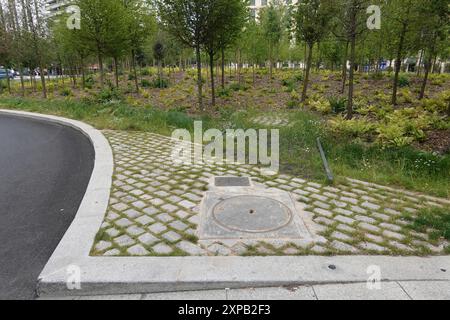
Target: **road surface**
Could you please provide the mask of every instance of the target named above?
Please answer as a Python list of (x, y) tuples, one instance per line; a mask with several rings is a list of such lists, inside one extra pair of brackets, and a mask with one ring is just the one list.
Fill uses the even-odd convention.
[(94, 164), (94, 150), (88, 139), (82, 134), (74, 129), (44, 121), (31, 120), (14, 116), (0, 114), (0, 299), (33, 299), (35, 295), (35, 287), (37, 278), (75, 216), (88, 184)]

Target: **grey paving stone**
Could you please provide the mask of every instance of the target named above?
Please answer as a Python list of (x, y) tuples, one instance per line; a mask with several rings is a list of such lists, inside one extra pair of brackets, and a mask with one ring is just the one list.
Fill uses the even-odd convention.
[(164, 225), (158, 222), (158, 223), (153, 224), (147, 228), (153, 233), (156, 234), (158, 234), (168, 229), (167, 228), (165, 225)]
[(133, 224), (131, 221), (125, 218), (121, 218), (123, 219), (120, 219), (114, 222), (117, 226), (124, 228), (129, 226)]
[(355, 198), (345, 197), (341, 196), (340, 200), (353, 204), (357, 204), (358, 202), (359, 201)]
[(337, 215), (334, 219), (338, 221), (343, 223), (350, 224), (350, 225), (354, 223), (356, 221), (353, 219), (345, 216), (339, 215), (338, 217)]
[(330, 211), (320, 208), (315, 208), (313, 211), (316, 213), (326, 217), (332, 217), (333, 215), (334, 214)]
[(104, 253), (102, 254), (105, 256), (118, 256), (120, 253), (121, 252), (117, 249), (113, 249), (108, 251), (107, 251)]
[(118, 203), (112, 206), (112, 207), (117, 210), (120, 211), (122, 211), (128, 208), (128, 206), (126, 204), (122, 203)]
[(146, 215), (144, 215), (134, 220), (136, 221), (142, 225), (144, 225), (144, 226), (154, 222), (155, 220), (152, 218)]
[(192, 202), (187, 200), (184, 200), (178, 203), (178, 204), (183, 207), (187, 209), (191, 209), (195, 207), (196, 205), (196, 204)]
[(179, 209), (175, 206), (171, 204), (166, 204), (161, 207), (165, 212), (171, 213)]
[(182, 231), (188, 228), (188, 225), (187, 225), (181, 221), (177, 220), (169, 224), (169, 226), (177, 230)]
[(142, 245), (138, 244), (134, 246), (127, 249), (127, 252), (131, 255), (140, 256), (144, 256), (149, 254), (149, 250), (148, 252)]
[(392, 224), (386, 223), (381, 223), (380, 226), (381, 227), (385, 229), (389, 229), (393, 231), (397, 231), (397, 232), (402, 230), (402, 228), (400, 226)]
[(388, 251), (388, 249), (382, 246), (369, 242), (364, 242), (360, 244), (361, 248), (362, 248), (365, 250), (375, 251), (379, 252), (383, 252)]
[(114, 241), (116, 243), (120, 246), (123, 247), (127, 247), (132, 245), (136, 242), (134, 240), (127, 235), (122, 235), (122, 236), (115, 238)]
[(133, 236), (137, 236), (144, 233), (145, 231), (145, 230), (137, 226), (133, 226), (135, 225), (128, 227), (126, 231), (129, 235)]
[(162, 235), (162, 237), (171, 242), (175, 242), (181, 239), (181, 236), (177, 233), (173, 231), (168, 231)]
[(205, 255), (206, 253), (206, 251), (199, 246), (187, 241), (180, 241), (180, 242), (176, 244), (176, 247), (190, 255)]
[(332, 247), (338, 250), (347, 252), (351, 252), (353, 253), (358, 252), (358, 249), (348, 244), (335, 240), (331, 243), (331, 245)]
[(358, 206), (351, 206), (351, 210), (356, 213), (363, 214), (367, 214), (367, 210), (364, 209)]
[(115, 237), (120, 233), (117, 229), (113, 228), (108, 228), (110, 229), (105, 230), (105, 233), (109, 235), (111, 237)]
[(348, 216), (352, 216), (354, 213), (352, 211), (340, 208), (337, 208), (333, 210), (335, 211), (335, 212), (342, 215)]
[(379, 210), (381, 207), (378, 205), (367, 201), (363, 203), (362, 202), (362, 206), (369, 209), (374, 210)]
[(144, 213), (148, 215), (152, 216), (157, 213), (159, 212), (159, 210), (153, 207), (148, 207), (142, 210), (143, 212)]
[(402, 240), (406, 237), (404, 235), (394, 232), (388, 230), (384, 230), (382, 234), (386, 237), (392, 238), (400, 240)]
[(359, 223), (358, 227), (362, 228), (362, 229), (378, 233), (379, 232), (382, 230), (378, 227), (374, 225), (368, 223), (362, 222), (364, 223)]
[(142, 244), (147, 245), (147, 246), (159, 241), (161, 240), (159, 239), (153, 235), (149, 233), (144, 233), (146, 234), (140, 235), (138, 239)]
[(124, 212), (124, 213), (128, 218), (133, 219), (137, 218), (138, 217), (141, 215), (142, 215), (142, 213), (137, 211), (134, 209), (130, 209)]
[(95, 249), (98, 251), (103, 251), (110, 248), (112, 245), (112, 243), (108, 241), (100, 241), (95, 245)]
[(164, 213), (157, 215), (156, 218), (161, 221), (165, 223), (167, 223), (174, 220), (174, 218), (168, 214), (167, 213)]
[(340, 232), (339, 232), (336, 231), (332, 233), (331, 236), (332, 237), (338, 240), (349, 241), (352, 239), (351, 237), (347, 235)]
[(359, 221), (365, 222), (371, 224), (377, 223), (376, 222), (376, 220), (367, 216), (360, 215), (356, 215), (354, 218)]
[(173, 252), (173, 249), (169, 246), (163, 243), (161, 243), (152, 247), (152, 249), (155, 253), (160, 254), (169, 254)]

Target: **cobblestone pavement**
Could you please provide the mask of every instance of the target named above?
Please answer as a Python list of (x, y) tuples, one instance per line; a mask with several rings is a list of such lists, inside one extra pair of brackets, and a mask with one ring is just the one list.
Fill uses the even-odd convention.
[(290, 126), (293, 124), (290, 120), (288, 114), (282, 114), (274, 115), (268, 114), (270, 115), (266, 115), (258, 116), (252, 119), (253, 123), (265, 126), (274, 127), (283, 127)]
[[(169, 138), (151, 133), (112, 131), (104, 131), (112, 146), (115, 159), (115, 170), (109, 208), (92, 249), (92, 255), (115, 256), (250, 255), (309, 255), (354, 254), (430, 255), (444, 254), (448, 242), (431, 240), (427, 235), (411, 230), (404, 214), (414, 215), (423, 206), (448, 206), (448, 201), (350, 179), (343, 184), (335, 186), (327, 186), (286, 175), (270, 177), (260, 175), (259, 168), (245, 165), (196, 165), (177, 167), (171, 161), (171, 152), (174, 141)], [(198, 242), (196, 231), (200, 219), (199, 206), (211, 176), (250, 176), (258, 185), (288, 191), (296, 201), (307, 205), (305, 215), (319, 234), (326, 239), (325, 243), (308, 245), (292, 242), (276, 242), (246, 241)]]

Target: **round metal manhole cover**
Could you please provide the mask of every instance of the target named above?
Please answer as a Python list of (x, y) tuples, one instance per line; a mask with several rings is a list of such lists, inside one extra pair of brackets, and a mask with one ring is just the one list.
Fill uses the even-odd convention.
[(221, 226), (231, 230), (249, 233), (264, 233), (278, 230), (288, 225), (292, 219), (292, 213), (290, 209), (279, 201), (265, 197), (255, 196), (238, 196), (221, 201), (213, 209), (212, 214), (215, 221)]

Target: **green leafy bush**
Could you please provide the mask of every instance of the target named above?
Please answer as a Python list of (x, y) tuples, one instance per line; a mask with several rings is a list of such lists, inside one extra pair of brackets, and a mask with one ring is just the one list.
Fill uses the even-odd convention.
[(340, 97), (331, 97), (328, 99), (332, 112), (336, 114), (343, 113), (346, 109), (347, 99)]
[(67, 87), (65, 87), (60, 90), (60, 95), (63, 96), (67, 97), (72, 96), (73, 96), (73, 93), (71, 89)]
[(97, 98), (98, 102), (104, 103), (119, 102), (123, 100), (123, 96), (121, 92), (117, 88), (113, 87), (106, 87), (98, 93)]

